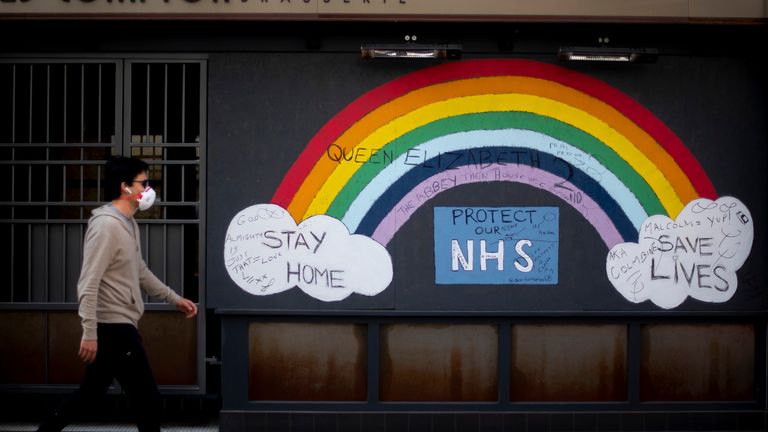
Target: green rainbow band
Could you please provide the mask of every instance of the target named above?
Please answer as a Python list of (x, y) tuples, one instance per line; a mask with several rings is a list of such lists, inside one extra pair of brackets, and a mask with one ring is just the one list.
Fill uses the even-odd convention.
[[(409, 131), (376, 151), (391, 155), (390, 162), (420, 144), (439, 137), (459, 132), (478, 130), (522, 129), (541, 133), (574, 146), (591, 155), (616, 176), (635, 195), (647, 214), (667, 214), (660, 201), (646, 181), (623, 159), (606, 145), (583, 131), (553, 118), (525, 112), (487, 112), (467, 114), (441, 119)], [(365, 186), (388, 165), (381, 163), (363, 163), (338, 194), (328, 208), (326, 214), (339, 219), (343, 219), (351, 204)]]

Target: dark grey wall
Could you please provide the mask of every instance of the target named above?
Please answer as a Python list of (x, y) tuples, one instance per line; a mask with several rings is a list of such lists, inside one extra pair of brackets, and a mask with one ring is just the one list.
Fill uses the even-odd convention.
[[(635, 305), (623, 299), (604, 275), (607, 249), (592, 226), (568, 205), (537, 189), (515, 184), (476, 184), (455, 188), (438, 196), (416, 212), (388, 246), (394, 262), (394, 281), (388, 289), (372, 299), (355, 294), (338, 303), (322, 303), (296, 289), (263, 298), (245, 293), (229, 279), (222, 259), (225, 232), (232, 216), (249, 205), (268, 202), (283, 177), (311, 137), (340, 110), (362, 94), (386, 82), (431, 63), (388, 61), (362, 61), (356, 53), (303, 52), (266, 53), (224, 53), (211, 55), (209, 65), (208, 242), (207, 278), (209, 306), (217, 308), (287, 309), (361, 309), (505, 311), (661, 311), (650, 302)], [(739, 273), (739, 288), (727, 304), (707, 304), (690, 298), (676, 310), (716, 311), (735, 310), (765, 310), (768, 306), (764, 270), (766, 259), (766, 146), (768, 142), (765, 71), (750, 57), (725, 53), (721, 55), (662, 55), (657, 63), (645, 65), (563, 65), (598, 78), (628, 94), (666, 123), (692, 152), (712, 180), (719, 195), (732, 195), (744, 201), (755, 219), (755, 239), (751, 255)], [(556, 206), (560, 207), (559, 284), (554, 286), (488, 285), (468, 286), (434, 285), (433, 206)], [(553, 63), (554, 55), (530, 55), (523, 57)], [(471, 57), (504, 57), (480, 53)]]

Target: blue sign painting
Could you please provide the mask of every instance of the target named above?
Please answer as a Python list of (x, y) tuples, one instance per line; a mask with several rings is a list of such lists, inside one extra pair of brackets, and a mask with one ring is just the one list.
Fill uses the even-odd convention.
[(435, 268), (437, 284), (558, 284), (559, 207), (434, 207)]

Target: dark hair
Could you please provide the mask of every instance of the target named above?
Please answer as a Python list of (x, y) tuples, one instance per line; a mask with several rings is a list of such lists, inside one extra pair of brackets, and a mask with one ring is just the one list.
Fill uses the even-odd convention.
[(138, 158), (119, 156), (115, 156), (108, 159), (105, 168), (104, 196), (105, 200), (111, 201), (119, 198), (121, 193), (120, 186), (122, 182), (131, 185), (135, 177), (141, 173), (148, 171), (148, 164)]

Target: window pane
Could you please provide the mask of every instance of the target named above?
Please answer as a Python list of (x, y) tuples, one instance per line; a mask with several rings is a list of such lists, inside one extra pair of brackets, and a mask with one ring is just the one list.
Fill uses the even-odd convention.
[(250, 400), (361, 401), (366, 400), (367, 384), (367, 329), (365, 325), (352, 324), (286, 323), (251, 323), (249, 331), (249, 396)]
[(642, 356), (640, 368), (640, 396), (642, 401), (736, 401), (753, 400), (755, 344), (755, 327), (748, 324), (682, 324), (678, 325), (654, 324), (642, 327)]
[(620, 401), (627, 399), (626, 356), (627, 337), (625, 325), (546, 325), (514, 325), (511, 330), (510, 400), (515, 401)]
[(498, 355), (498, 326), (492, 325), (393, 324), (381, 326), (381, 354), (380, 399), (385, 401), (498, 401), (497, 371)]

